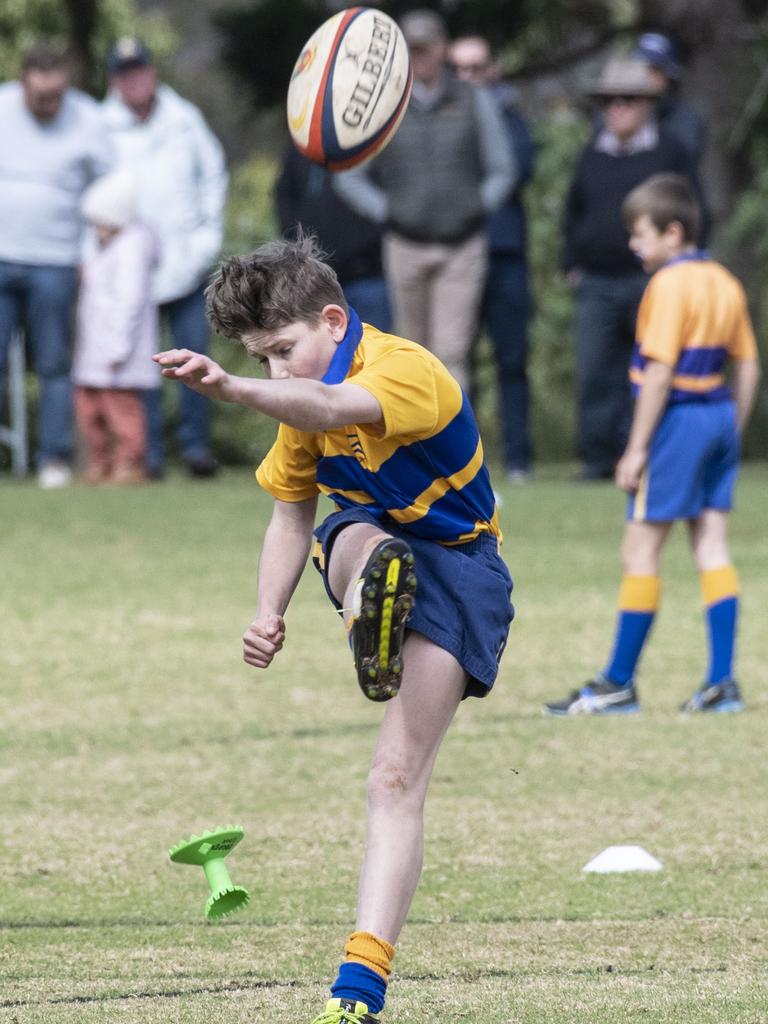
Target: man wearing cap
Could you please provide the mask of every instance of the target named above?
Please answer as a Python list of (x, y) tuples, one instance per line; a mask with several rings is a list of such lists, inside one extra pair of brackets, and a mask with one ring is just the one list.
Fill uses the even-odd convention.
[(337, 190), (362, 215), (385, 226), (383, 245), (385, 270), (394, 306), (395, 332), (425, 345), (443, 361), (462, 386), (468, 387), (468, 362), (488, 265), (487, 217), (506, 200), (515, 178), (503, 120), (493, 99), (486, 91), (454, 77), (447, 68), (448, 36), (444, 21), (433, 11), (419, 8), (404, 15), (400, 24), (409, 48), (414, 78), (412, 98), (400, 127), (388, 146), (369, 164), (337, 175)]
[(689, 150), (696, 166), (700, 164), (706, 144), (707, 134), (705, 123), (701, 115), (679, 96), (682, 69), (679, 60), (676, 46), (670, 38), (659, 33), (645, 33), (638, 39), (632, 55), (646, 62), (650, 78), (657, 88), (656, 118), (662, 131), (676, 138)]
[(72, 400), (70, 378), (72, 314), (76, 295), (82, 224), (79, 206), (82, 193), (92, 181), (109, 171), (114, 157), (94, 100), (69, 85), (69, 66), (64, 56), (46, 46), (36, 46), (23, 57), (20, 79), (0, 85), (0, 335), (0, 407), (4, 390), (2, 381), (11, 335), (24, 323), (40, 385), (37, 467), (38, 483), (45, 488), (65, 486), (71, 480), (72, 428)]
[(628, 370), (634, 340), (637, 309), (648, 279), (628, 247), (628, 236), (621, 217), (622, 200), (636, 186), (656, 172), (680, 173), (691, 181), (698, 196), (702, 195), (691, 155), (678, 140), (661, 132), (653, 114), (658, 85), (651, 79), (645, 62), (631, 57), (613, 57), (606, 63), (600, 79), (589, 92), (602, 105), (604, 125), (581, 152), (565, 203), (562, 266), (575, 291), (574, 330), (576, 353), (578, 447), (582, 465), (579, 480), (588, 481), (610, 479), (626, 443), (631, 416)]
[[(221, 248), (225, 199), (228, 180), (222, 148), (198, 109), (168, 86), (160, 83), (150, 50), (138, 39), (120, 39), (107, 57), (110, 90), (102, 108), (105, 123), (116, 148), (120, 165), (136, 168), (139, 184), (139, 215), (154, 231), (160, 243), (160, 259), (153, 278), (153, 296), (168, 324), (175, 344), (207, 353), (209, 340), (204, 291), (209, 271)], [(180, 397), (180, 418), (177, 436), (183, 460), (192, 476), (213, 476), (218, 468), (210, 448), (208, 399), (182, 387)], [(160, 478), (164, 471), (164, 445), (160, 390), (146, 392), (149, 429), (147, 472), (151, 478)]]

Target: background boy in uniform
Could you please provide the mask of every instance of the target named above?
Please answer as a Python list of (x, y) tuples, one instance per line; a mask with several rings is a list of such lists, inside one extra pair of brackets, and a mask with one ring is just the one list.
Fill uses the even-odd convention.
[(490, 482), (473, 413), (457, 382), (426, 348), (365, 326), (346, 302), (334, 272), (322, 262), (312, 239), (271, 243), (246, 256), (226, 260), (208, 291), (209, 315), (215, 330), (239, 341), (266, 368), (268, 380), (232, 377), (206, 356), (176, 349), (155, 356), (166, 377), (182, 381), (207, 396), (244, 405), (280, 420), (278, 439), (257, 471), (257, 479), (276, 499), (260, 556), (256, 616), (244, 634), (244, 660), (265, 669), (282, 646), (285, 634), (284, 614), (309, 555), (319, 491), (337, 506), (317, 529), (314, 556), (329, 595), (350, 630), (359, 684), (370, 699), (385, 700), (399, 692), (387, 705), (368, 781), (368, 841), (360, 878), (356, 930), (349, 936), (331, 999), (315, 1024), (368, 1024), (379, 1019), (398, 937), (419, 879), (423, 853), (423, 803), (438, 748), (463, 696), (484, 696), (493, 684), (511, 620), (511, 578), (498, 552), (500, 536)]
[[(563, 700), (545, 705), (555, 715), (625, 713), (640, 710), (634, 683), (635, 669), (660, 602), (659, 557), (675, 520), (687, 520), (694, 559), (699, 571), (709, 639), (709, 667), (703, 683), (682, 707), (684, 711), (737, 711), (744, 705), (732, 671), (740, 585), (727, 548), (727, 526), (740, 455), (739, 437), (752, 406), (760, 373), (755, 340), (742, 285), (723, 267), (694, 246), (701, 212), (684, 177), (659, 173), (629, 193), (621, 211), (631, 236), (629, 244), (647, 271), (656, 271), (647, 287), (638, 312), (636, 342), (630, 376), (637, 400), (628, 445), (616, 468), (616, 484), (629, 493), (627, 517), (621, 551), (624, 570), (613, 649), (606, 667), (590, 682)], [(726, 386), (723, 372), (730, 357), (733, 364), (733, 391)]]

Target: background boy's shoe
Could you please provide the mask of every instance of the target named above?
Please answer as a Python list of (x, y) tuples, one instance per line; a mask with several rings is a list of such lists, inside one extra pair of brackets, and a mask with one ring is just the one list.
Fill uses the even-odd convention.
[(401, 655), (406, 622), (413, 606), (417, 582), (414, 570), (414, 557), (408, 544), (404, 541), (392, 538), (378, 544), (371, 554), (356, 585), (353, 598), (352, 644), (359, 685), (366, 697), (377, 702), (389, 700), (399, 692), (403, 669)]
[(570, 695), (562, 700), (545, 703), (545, 709), (548, 714), (559, 716), (572, 715), (596, 715), (637, 713), (640, 709), (636, 691), (633, 684), (622, 685), (614, 684), (599, 674), (595, 679), (587, 683), (579, 689), (572, 691)]
[(723, 680), (717, 684), (705, 683), (685, 702), (679, 707), (682, 712), (735, 712), (743, 710), (745, 706), (738, 684), (733, 680)]
[(311, 1024), (381, 1024), (381, 1016), (369, 1013), (367, 1005), (361, 1002), (357, 1002), (347, 999), (332, 998), (328, 1001), (324, 1011)]

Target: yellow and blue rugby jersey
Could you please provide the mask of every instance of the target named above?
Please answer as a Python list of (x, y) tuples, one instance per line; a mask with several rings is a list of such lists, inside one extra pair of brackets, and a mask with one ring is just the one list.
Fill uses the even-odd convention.
[(256, 472), (257, 482), (276, 498), (285, 501), (301, 501), (323, 492), (341, 509), (361, 506), (385, 524), (388, 519), (417, 536), (450, 545), (465, 542), (485, 533), (501, 538), (489, 475), (484, 462), (483, 449), (473, 411), (460, 387), (438, 359), (420, 345), (365, 326), (350, 309), (350, 324), (322, 381), (329, 384), (348, 382), (365, 388), (377, 398), (383, 410), (383, 429), (372, 424), (353, 425), (324, 432), (306, 432), (281, 424), (276, 442)]
[(636, 341), (630, 371), (630, 378), (635, 394), (642, 385), (646, 361), (651, 359), (675, 368), (669, 402), (702, 401), (718, 401), (731, 396), (723, 378), (727, 359), (745, 359), (757, 357), (757, 349), (743, 287), (733, 275), (702, 251), (673, 260), (655, 273), (647, 286), (638, 311)]

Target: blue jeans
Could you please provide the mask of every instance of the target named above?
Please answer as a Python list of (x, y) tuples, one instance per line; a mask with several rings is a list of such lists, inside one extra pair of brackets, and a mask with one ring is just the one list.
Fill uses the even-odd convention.
[[(160, 313), (167, 321), (175, 347), (190, 349), (204, 354), (208, 353), (210, 332), (205, 313), (205, 285), (201, 286), (194, 292), (160, 306)], [(186, 461), (210, 457), (209, 423), (210, 405), (208, 399), (182, 384), (175, 384), (174, 388), (179, 389), (179, 422), (176, 433), (182, 456)], [(143, 391), (148, 433), (146, 464), (148, 471), (162, 472), (165, 462), (164, 417), (162, 403), (162, 390), (160, 388)]]
[(648, 279), (640, 270), (622, 275), (584, 274), (576, 292), (574, 330), (576, 349), (576, 369), (579, 454), (586, 474), (609, 477), (626, 445), (632, 414), (632, 403), (628, 374), (635, 337), (637, 309)]
[(72, 453), (72, 400), (70, 376), (71, 360), (71, 328), (77, 288), (77, 272), (75, 267), (42, 265), (0, 261), (0, 397), (5, 392), (4, 376), (10, 339), (15, 329), (25, 326), (33, 358), (33, 368), (41, 381), (38, 411), (38, 448), (36, 459), (38, 466), (53, 461), (68, 461)]
[(481, 310), (481, 315), (491, 340), (497, 371), (498, 414), (501, 421), (503, 448), (506, 469), (527, 471), (533, 455), (529, 427), (529, 390), (527, 374), (528, 346), (528, 324), (530, 309), (527, 267), (523, 257), (515, 255), (491, 254), (489, 268)]
[(348, 303), (354, 308), (362, 321), (370, 324), (385, 333), (391, 333), (392, 326), (391, 308), (386, 280), (381, 277), (354, 280), (343, 284), (343, 290)]

